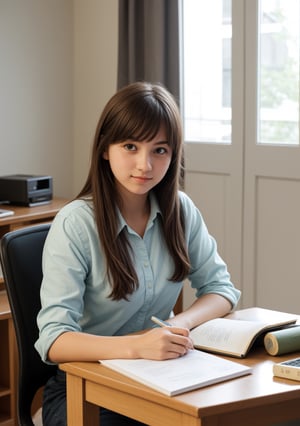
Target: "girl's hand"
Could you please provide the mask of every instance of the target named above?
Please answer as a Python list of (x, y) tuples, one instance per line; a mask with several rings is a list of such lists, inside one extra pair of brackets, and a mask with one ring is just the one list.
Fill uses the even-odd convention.
[(161, 360), (177, 358), (186, 354), (188, 350), (193, 349), (193, 343), (189, 335), (189, 330), (187, 329), (173, 326), (171, 327), (155, 328), (137, 336), (134, 342), (133, 355), (134, 358), (141, 358), (157, 360)]

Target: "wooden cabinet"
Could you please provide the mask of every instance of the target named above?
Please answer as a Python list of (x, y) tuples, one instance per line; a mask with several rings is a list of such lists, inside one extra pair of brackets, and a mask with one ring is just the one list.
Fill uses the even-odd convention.
[[(11, 313), (1, 272), (0, 277), (0, 376), (0, 426), (17, 426), (16, 404), (17, 400), (17, 381), (18, 359), (14, 328)], [(50, 203), (42, 205), (31, 207), (12, 206), (0, 205), (0, 208), (6, 208), (14, 211), (14, 215), (0, 219), (0, 238), (6, 233), (18, 228), (51, 221), (62, 206), (68, 201), (64, 199), (55, 198)]]
[(15, 424), (16, 414), (16, 379), (15, 375), (16, 369), (16, 351), (14, 327), (8, 302), (7, 297), (4, 291), (0, 291), (0, 338), (1, 342), (0, 357), (0, 424), (3, 425), (11, 426)]

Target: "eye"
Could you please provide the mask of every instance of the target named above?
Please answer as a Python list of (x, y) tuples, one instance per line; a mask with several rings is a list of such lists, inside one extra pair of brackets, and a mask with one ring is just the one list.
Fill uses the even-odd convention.
[(124, 145), (125, 150), (130, 151), (136, 151), (137, 149), (135, 145), (131, 143), (128, 143)]
[(168, 149), (167, 149), (164, 147), (159, 147), (157, 148), (156, 148), (155, 152), (160, 155), (162, 155), (168, 153)]

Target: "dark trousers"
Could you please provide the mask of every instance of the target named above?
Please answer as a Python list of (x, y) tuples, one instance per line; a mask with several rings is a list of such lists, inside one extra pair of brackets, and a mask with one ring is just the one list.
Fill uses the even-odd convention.
[[(57, 374), (48, 381), (44, 389), (43, 402), (43, 426), (67, 426), (66, 411), (66, 374), (60, 370), (58, 370)], [(101, 408), (99, 412), (101, 426), (140, 426), (144, 424), (106, 409)]]

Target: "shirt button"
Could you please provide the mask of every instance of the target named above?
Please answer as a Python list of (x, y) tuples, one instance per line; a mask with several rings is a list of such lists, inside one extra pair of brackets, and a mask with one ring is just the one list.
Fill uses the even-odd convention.
[(148, 267), (149, 265), (149, 263), (148, 262), (144, 262), (144, 267)]

